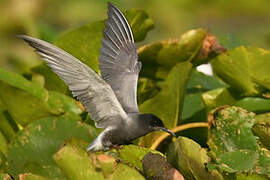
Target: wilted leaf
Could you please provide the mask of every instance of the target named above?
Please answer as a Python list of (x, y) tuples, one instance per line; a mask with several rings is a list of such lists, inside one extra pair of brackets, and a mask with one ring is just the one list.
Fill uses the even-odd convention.
[(258, 136), (261, 143), (262, 142), (270, 151), (270, 113), (265, 113), (267, 114), (260, 114), (255, 117), (255, 123), (253, 127), (252, 126), (252, 130), (254, 134), (254, 135)]
[(242, 46), (229, 51), (218, 56), (211, 61), (214, 72), (223, 80), (238, 92), (245, 96), (250, 96), (259, 95), (260, 93), (270, 89), (270, 77), (269, 73), (270, 63), (269, 59), (270, 57), (270, 51), (258, 48), (250, 47), (244, 47)]
[(0, 173), (0, 180), (12, 180), (12, 179), (8, 174)]
[(244, 172), (251, 171), (255, 164), (258, 159), (258, 155), (257, 150), (258, 146), (256, 141), (256, 137), (252, 133), (251, 129), (254, 123), (255, 114), (247, 111), (241, 108), (233, 107), (225, 107), (216, 108), (209, 116), (208, 119), (212, 125), (211, 130), (209, 137), (208, 144), (210, 148), (212, 154), (216, 162), (218, 167), (225, 171), (230, 172)]
[[(154, 97), (146, 101), (138, 107), (142, 113), (152, 113), (159, 117), (164, 123), (166, 127), (171, 128), (176, 126), (180, 118), (182, 110), (186, 84), (192, 67), (191, 63), (187, 62), (183, 62), (178, 64), (172, 69), (164, 83), (160, 92)], [(154, 139), (155, 133), (148, 135), (141, 139), (140, 143), (146, 146), (151, 145)]]
[(176, 167), (183, 174), (186, 179), (191, 180), (200, 180), (204, 179), (211, 180), (209, 179), (218, 180), (223, 180), (223, 176), (220, 174), (215, 170), (208, 172), (205, 166), (205, 164), (209, 162), (210, 161), (210, 157), (208, 157), (206, 149), (201, 148), (199, 144), (192, 140), (184, 137), (178, 137), (176, 141), (171, 144), (167, 153), (168, 161)]
[[(104, 28), (104, 21), (100, 21), (98, 22), (90, 23), (66, 33), (56, 40), (55, 44), (59, 47), (63, 49), (74, 56), (97, 72), (99, 68), (98, 67), (98, 61), (99, 51), (101, 44), (101, 39), (103, 36), (102, 32)], [(139, 41), (143, 39), (146, 35), (149, 30), (153, 28), (153, 24), (152, 21), (144, 11), (134, 9), (126, 11), (128, 21), (130, 22), (131, 28), (134, 33), (135, 40)]]
[(169, 164), (164, 156), (162, 156), (159, 154), (148, 152), (144, 157), (142, 161), (144, 173), (148, 180), (184, 180), (184, 177), (174, 168)]
[(62, 143), (67, 140), (73, 137), (89, 142), (93, 140), (97, 133), (95, 129), (85, 124), (83, 124), (79, 121), (73, 119), (61, 117), (56, 118), (47, 118), (33, 122), (21, 131), (13, 141), (9, 143), (8, 150), (8, 171), (12, 176), (17, 177), (19, 173), (24, 173), (29, 172), (49, 178), (65, 179), (65, 177), (61, 170), (56, 166), (52, 158), (53, 154), (56, 153)]

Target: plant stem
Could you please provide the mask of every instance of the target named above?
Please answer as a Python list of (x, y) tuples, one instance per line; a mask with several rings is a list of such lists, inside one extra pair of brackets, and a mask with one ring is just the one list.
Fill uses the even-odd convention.
[[(170, 130), (175, 133), (188, 129), (193, 128), (205, 127), (209, 127), (208, 123), (200, 122), (196, 123), (190, 123), (178, 126)], [(153, 148), (153, 150), (157, 148), (161, 142), (167, 138), (167, 137), (171, 135), (167, 133), (164, 133), (155, 140), (151, 147), (152, 150)]]

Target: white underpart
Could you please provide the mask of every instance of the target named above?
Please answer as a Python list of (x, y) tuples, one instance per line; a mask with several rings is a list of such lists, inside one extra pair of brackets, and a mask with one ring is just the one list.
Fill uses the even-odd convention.
[(92, 152), (104, 150), (109, 147), (104, 147), (104, 145), (102, 144), (105, 133), (113, 129), (112, 127), (107, 127), (109, 128), (106, 128), (103, 132), (99, 134), (97, 138), (88, 146), (87, 151), (91, 151)]

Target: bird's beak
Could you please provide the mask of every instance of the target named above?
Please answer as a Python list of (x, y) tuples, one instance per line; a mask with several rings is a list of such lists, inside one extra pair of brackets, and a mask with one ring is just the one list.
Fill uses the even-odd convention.
[(168, 133), (175, 137), (176, 137), (176, 134), (172, 132), (172, 131), (165, 127), (158, 127), (158, 130), (167, 132)]

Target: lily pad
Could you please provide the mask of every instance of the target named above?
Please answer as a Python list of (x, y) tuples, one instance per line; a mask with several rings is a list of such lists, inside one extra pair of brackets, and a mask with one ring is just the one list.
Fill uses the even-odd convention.
[[(102, 154), (92, 154), (87, 155), (86, 151), (76, 146), (73, 146), (68, 144), (62, 148), (54, 155), (54, 159), (56, 163), (66, 174), (68, 179), (95, 179), (99, 180), (106, 179), (116, 180), (127, 179), (144, 179), (144, 177), (137, 171), (133, 168), (127, 165), (120, 163), (116, 163), (115, 158)], [(109, 166), (109, 169), (105, 167), (105, 165)], [(105, 170), (108, 173), (104, 173)]]
[[(154, 97), (146, 101), (138, 107), (142, 113), (150, 113), (154, 114), (160, 118), (164, 123), (166, 127), (171, 128), (175, 127), (180, 119), (183, 106), (183, 101), (185, 93), (185, 89), (188, 77), (192, 68), (192, 64), (188, 62), (183, 62), (178, 64), (172, 69), (164, 83), (160, 92)], [(153, 133), (141, 138), (140, 144), (147, 146), (151, 146), (155, 136), (157, 136), (157, 133)]]
[(18, 134), (10, 143), (8, 147), (8, 172), (17, 179), (18, 175), (22, 173), (27, 173), (29, 172), (49, 178), (60, 179), (65, 179), (65, 175), (63, 173), (56, 165), (52, 158), (53, 154), (55, 154), (62, 144), (69, 139), (73, 138), (82, 139), (88, 142), (92, 141), (97, 135), (96, 130), (88, 125), (84, 124), (77, 120), (69, 117), (51, 117), (36, 121), (32, 123), (21, 131)]
[(211, 61), (214, 73), (219, 76), (219, 77), (233, 88), (244, 96), (253, 96), (258, 95), (263, 92), (270, 89), (270, 77), (269, 73), (270, 63), (269, 59), (270, 57), (270, 52), (264, 49), (252, 47), (246, 47), (243, 46), (236, 48), (220, 55)]
[(144, 157), (148, 152), (157, 153), (161, 155), (161, 153), (157, 151), (152, 150), (148, 148), (141, 147), (133, 145), (124, 145), (126, 146), (122, 146), (120, 150), (118, 150), (118, 155), (120, 159), (126, 161), (124, 162), (128, 162), (131, 166), (135, 167), (143, 173), (142, 160)]
[(254, 123), (255, 114), (247, 111), (241, 108), (235, 107), (224, 106), (216, 109), (212, 111), (208, 118), (208, 120), (212, 125), (210, 132), (208, 143), (212, 154), (218, 166), (223, 170), (231, 173), (234, 172), (247, 172), (252, 170), (259, 156), (258, 157), (257, 149), (258, 147), (256, 139), (251, 130)]
[(203, 40), (207, 33), (202, 29), (195, 29), (189, 31), (185, 33), (179, 38), (172, 40), (161, 41), (140, 47), (138, 51), (139, 56), (139, 60), (142, 61), (143, 65), (140, 75), (147, 77), (154, 78), (162, 79), (166, 78), (172, 67), (178, 63), (190, 60), (198, 54), (202, 44)]
[(270, 99), (267, 99), (255, 97), (247, 97), (238, 101), (233, 105), (240, 107), (241, 107), (249, 111), (251, 111), (257, 113), (269, 112), (270, 110)]
[[(76, 102), (71, 98), (62, 94), (55, 92), (47, 90), (34, 83), (29, 81), (20, 75), (12, 72), (10, 72), (0, 69), (0, 97), (4, 106), (13, 119), (18, 123), (23, 126), (27, 125), (29, 123), (34, 120), (55, 115), (60, 115), (66, 112), (71, 112), (79, 115), (82, 111)], [(20, 106), (17, 105), (20, 104)]]
[(252, 128), (252, 132), (255, 133), (253, 134), (259, 137), (260, 142), (262, 142), (264, 146), (270, 150), (270, 113), (265, 113), (267, 114), (260, 114), (255, 117), (255, 123)]
[(232, 105), (234, 104), (236, 100), (235, 99), (230, 92), (228, 88), (218, 88), (216, 89), (215, 89), (202, 93), (202, 99), (207, 108), (208, 112), (209, 111), (217, 107), (227, 105)]
[(222, 180), (224, 179), (222, 175), (215, 170), (208, 172), (205, 166), (206, 163), (210, 162), (210, 157), (208, 157), (206, 149), (201, 148), (199, 144), (198, 144), (194, 141), (185, 137), (178, 137), (176, 141), (171, 144), (167, 153), (168, 161), (169, 162), (181, 172), (186, 179), (195, 180), (207, 179), (208, 180), (212, 179), (215, 180)]
[(96, 168), (93, 164), (91, 160), (88, 156), (86, 151), (83, 149), (70, 145), (66, 145), (57, 152), (53, 157), (53, 158), (56, 163), (63, 171), (66, 175), (68, 179), (98, 179), (96, 180), (104, 179), (102, 172), (99, 172), (95, 170)]

